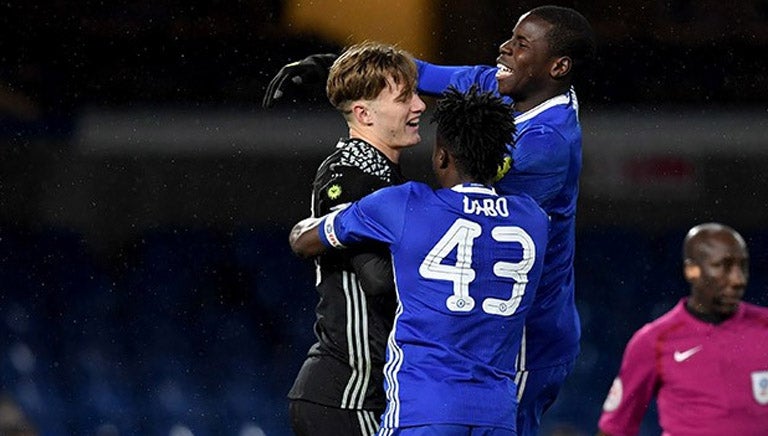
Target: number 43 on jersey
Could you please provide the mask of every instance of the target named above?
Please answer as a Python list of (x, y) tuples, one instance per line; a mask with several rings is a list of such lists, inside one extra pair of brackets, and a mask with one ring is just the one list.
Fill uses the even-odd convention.
[[(446, 305), (449, 310), (457, 312), (470, 312), (475, 306), (475, 300), (470, 294), (470, 284), (475, 280), (476, 274), (472, 267), (474, 242), (483, 233), (480, 224), (459, 217), (430, 251), (420, 266), (419, 272), (424, 278), (449, 281), (453, 283), (453, 294), (447, 298)], [(511, 316), (519, 307), (528, 283), (528, 274), (534, 264), (536, 254), (534, 241), (522, 228), (515, 226), (496, 226), (491, 231), (492, 238), (499, 243), (517, 243), (522, 245), (522, 259), (518, 262), (498, 261), (493, 264), (493, 273), (498, 277), (514, 279), (515, 283), (512, 288), (511, 296), (507, 299), (487, 298), (482, 302), (482, 310), (490, 315)], [(456, 263), (452, 264), (443, 263), (447, 256), (456, 248)]]

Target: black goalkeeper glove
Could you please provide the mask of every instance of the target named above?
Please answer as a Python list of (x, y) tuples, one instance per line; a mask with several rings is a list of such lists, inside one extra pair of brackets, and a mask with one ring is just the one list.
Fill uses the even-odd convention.
[(265, 93), (262, 104), (263, 108), (270, 108), (284, 95), (288, 86), (303, 86), (310, 85), (325, 84), (331, 66), (338, 56), (335, 54), (313, 54), (299, 61), (284, 65), (270, 82)]

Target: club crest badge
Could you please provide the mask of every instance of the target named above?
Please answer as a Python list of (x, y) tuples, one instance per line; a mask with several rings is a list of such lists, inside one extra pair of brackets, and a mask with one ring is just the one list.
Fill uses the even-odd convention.
[(768, 405), (768, 371), (758, 371), (751, 373), (752, 386), (754, 399), (761, 405)]
[(339, 198), (341, 196), (342, 190), (341, 186), (340, 186), (336, 184), (334, 185), (333, 185), (327, 189), (327, 195), (331, 200), (335, 200)]

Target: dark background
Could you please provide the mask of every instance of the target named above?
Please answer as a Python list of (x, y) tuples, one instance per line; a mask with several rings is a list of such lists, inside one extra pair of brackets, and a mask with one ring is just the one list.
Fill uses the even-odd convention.
[[(318, 52), (338, 52), (345, 43), (311, 32), (297, 33), (285, 19), (286, 3), (278, 1), (170, 1), (70, 2), (48, 1), (0, 3), (0, 373), (2, 389), (44, 434), (162, 435), (288, 435), (284, 396), (313, 338), (314, 277), (311, 265), (292, 256), (285, 241), (291, 224), (309, 213), (309, 188), (316, 167), (345, 129), (318, 91), (295, 90), (271, 112), (259, 105), (268, 80), (284, 63)], [(581, 360), (544, 425), (544, 435), (586, 435), (594, 432), (602, 403), (630, 334), (687, 293), (681, 277), (680, 246), (686, 229), (700, 221), (723, 221), (742, 231), (751, 247), (752, 275), (747, 300), (768, 304), (768, 205), (766, 189), (768, 102), (768, 0), (724, 3), (717, 1), (554, 2), (579, 9), (595, 27), (599, 56), (577, 83), (585, 141), (578, 228), (577, 290), (584, 334)], [(450, 64), (494, 63), (498, 45), (508, 37), (519, 14), (544, 2), (425, 1), (436, 21), (432, 34), (437, 42), (427, 61)], [(428, 159), (431, 128), (424, 123), (424, 144), (403, 157), (406, 176), (431, 182)], [(660, 434), (650, 415), (642, 434)], [(0, 412), (0, 427), (11, 418)]]

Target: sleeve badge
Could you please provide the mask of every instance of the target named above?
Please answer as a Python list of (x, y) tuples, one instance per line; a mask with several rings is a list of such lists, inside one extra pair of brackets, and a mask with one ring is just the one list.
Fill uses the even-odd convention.
[(753, 393), (754, 398), (758, 404), (763, 405), (768, 404), (768, 371), (757, 371), (751, 373)]

